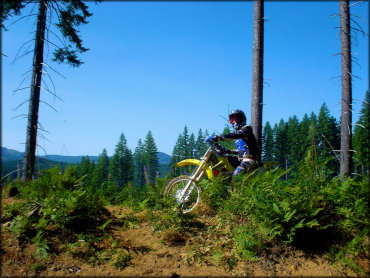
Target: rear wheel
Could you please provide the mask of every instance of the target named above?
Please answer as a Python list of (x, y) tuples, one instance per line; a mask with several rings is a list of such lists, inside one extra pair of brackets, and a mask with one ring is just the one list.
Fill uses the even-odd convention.
[(187, 213), (193, 210), (198, 204), (200, 200), (200, 190), (198, 186), (192, 181), (188, 189), (188, 192), (184, 194), (182, 192), (185, 187), (191, 180), (189, 176), (183, 175), (171, 180), (166, 187), (165, 192), (165, 196), (166, 196), (175, 203), (178, 204), (178, 209), (183, 213)]

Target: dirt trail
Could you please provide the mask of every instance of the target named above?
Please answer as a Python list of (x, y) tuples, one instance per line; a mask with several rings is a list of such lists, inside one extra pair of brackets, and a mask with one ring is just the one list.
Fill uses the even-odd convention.
[[(123, 229), (119, 226), (112, 225), (109, 233), (119, 244), (120, 248), (128, 250), (130, 254), (130, 259), (128, 265), (120, 269), (114, 267), (109, 260), (105, 262), (94, 265), (81, 258), (74, 258), (66, 252), (58, 252), (49, 260), (40, 261), (35, 258), (36, 245), (32, 244), (21, 246), (15, 241), (3, 227), (1, 235), (2, 270), (1, 277), (25, 276), (137, 276), (165, 276), (169, 277), (188, 276), (309, 276), (358, 276), (354, 272), (331, 265), (325, 255), (305, 255), (301, 250), (289, 250), (277, 255), (272, 253), (255, 262), (238, 261), (231, 269), (227, 264), (217, 263), (211, 260), (202, 259), (196, 252), (199, 248), (199, 242), (193, 238), (180, 237), (182, 234), (154, 232), (153, 222), (147, 221), (145, 214), (135, 214), (141, 221)], [(132, 211), (126, 208), (118, 207), (109, 207), (110, 212), (117, 219), (123, 215), (133, 215)], [(197, 221), (206, 227), (212, 224), (212, 218), (206, 217), (198, 217)]]

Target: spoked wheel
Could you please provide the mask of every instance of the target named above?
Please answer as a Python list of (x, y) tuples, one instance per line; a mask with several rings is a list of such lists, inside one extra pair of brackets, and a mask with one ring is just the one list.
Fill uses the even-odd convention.
[(189, 189), (187, 193), (183, 194), (183, 190), (190, 180), (189, 176), (184, 175), (175, 178), (170, 181), (167, 186), (165, 190), (165, 196), (166, 196), (175, 203), (178, 204), (178, 209), (184, 214), (189, 212), (193, 210), (198, 204), (200, 200), (200, 190), (196, 183), (191, 182)]

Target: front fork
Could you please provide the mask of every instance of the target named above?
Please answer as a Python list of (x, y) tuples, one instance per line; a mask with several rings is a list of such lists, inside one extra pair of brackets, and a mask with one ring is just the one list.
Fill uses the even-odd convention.
[(185, 203), (189, 201), (190, 195), (192, 192), (194, 188), (196, 183), (200, 181), (200, 180), (203, 176), (205, 172), (206, 171), (202, 168), (208, 159), (211, 151), (210, 147), (208, 150), (203, 157), (202, 156), (201, 162), (198, 166), (193, 172), (189, 179), (189, 180), (184, 188), (180, 194), (180, 200), (183, 200), (184, 202)]

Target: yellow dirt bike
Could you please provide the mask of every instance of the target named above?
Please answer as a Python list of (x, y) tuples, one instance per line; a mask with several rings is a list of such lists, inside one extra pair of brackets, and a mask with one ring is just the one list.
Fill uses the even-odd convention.
[[(221, 147), (218, 143), (212, 143), (201, 159), (186, 159), (177, 163), (177, 166), (181, 167), (190, 165), (195, 167), (190, 176), (184, 175), (179, 176), (169, 181), (165, 189), (164, 195), (178, 204), (178, 209), (183, 213), (187, 213), (193, 210), (199, 203), (201, 190), (198, 183), (206, 173), (208, 179), (212, 181), (216, 177), (220, 175), (227, 177), (232, 177), (235, 167), (231, 166), (236, 163), (232, 163), (232, 159), (236, 156), (221, 156), (219, 155)], [(271, 168), (276, 162), (267, 162), (256, 166), (258, 170), (263, 171), (267, 168)]]

